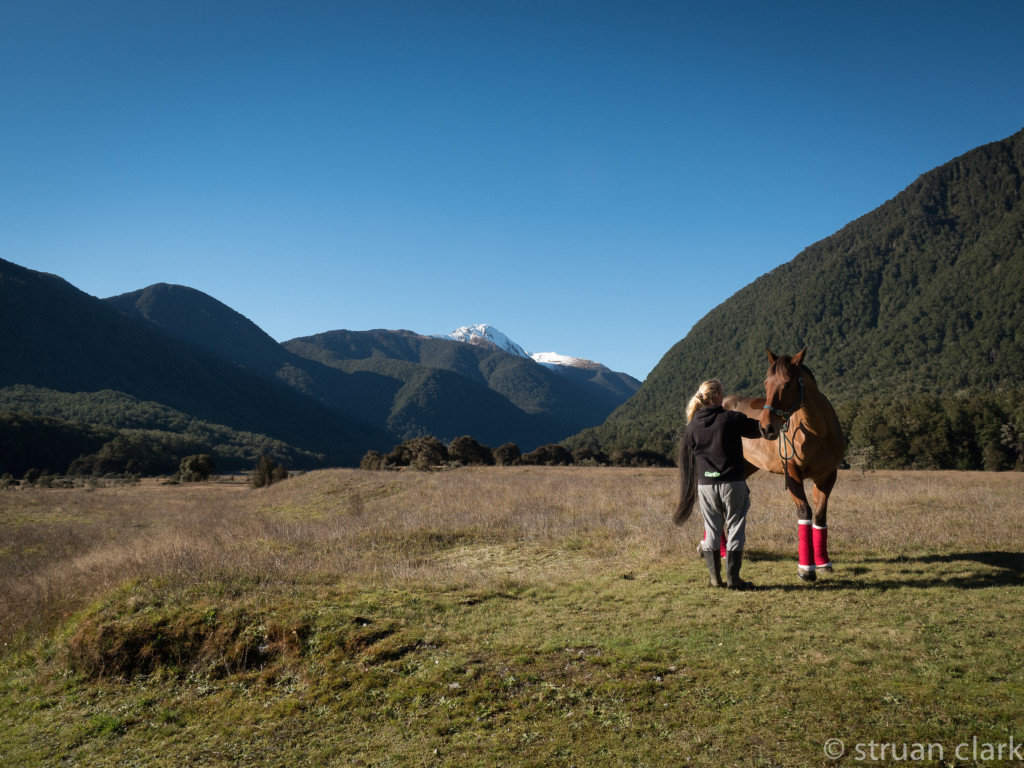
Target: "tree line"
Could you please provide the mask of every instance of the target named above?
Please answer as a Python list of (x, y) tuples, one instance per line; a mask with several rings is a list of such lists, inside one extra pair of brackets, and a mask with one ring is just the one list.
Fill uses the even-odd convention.
[(20, 479), (30, 469), (54, 475), (91, 476), (127, 475), (170, 475), (177, 471), (184, 457), (208, 453), (223, 471), (247, 471), (263, 455), (276, 456), (291, 466), (312, 464), (316, 458), (271, 438), (201, 423), (183, 433), (158, 429), (118, 428), (65, 420), (22, 412), (0, 410), (0, 472)]
[[(926, 393), (874, 395), (850, 398), (834, 403), (847, 443), (844, 468), (858, 469), (1007, 471), (1024, 469), (1024, 389), (1016, 388), (996, 392), (966, 393), (947, 396)], [(685, 428), (685, 417), (680, 413), (677, 418), (653, 423), (639, 419), (606, 424), (608, 431), (603, 435), (584, 433), (567, 442), (576, 455), (585, 448), (595, 450), (601, 437), (609, 436), (609, 444), (623, 446), (642, 445), (645, 451), (674, 458), (680, 436)]]
[[(862, 469), (984, 470), (989, 471), (1024, 470), (1024, 389), (947, 397), (928, 394), (850, 398), (835, 405), (847, 442), (845, 468)], [(91, 426), (9, 411), (0, 413), (0, 473), (10, 483), (28, 474), (46, 479), (64, 475), (81, 477), (172, 475), (181, 471), (182, 460), (198, 455), (210, 455), (210, 461), (227, 471), (251, 469), (263, 456), (278, 456), (282, 466), (294, 460), (285, 447), (247, 440), (213, 445), (199, 435), (177, 434), (154, 430), (121, 430)], [(682, 424), (655, 432), (651, 445), (635, 450), (621, 448), (604, 451), (593, 445), (546, 444), (524, 454), (514, 442), (492, 448), (465, 434), (447, 444), (429, 435), (400, 442), (388, 453), (369, 450), (359, 465), (366, 470), (405, 467), (425, 469), (441, 466), (586, 466), (672, 467)]]
[(515, 443), (507, 443), (493, 449), (468, 435), (456, 438), (447, 445), (433, 436), (424, 436), (407, 440), (395, 446), (391, 452), (384, 454), (374, 450), (367, 452), (361, 462), (360, 468), (370, 470), (384, 470), (405, 467), (422, 470), (454, 466), (600, 466), (665, 467), (674, 466), (674, 461), (666, 455), (652, 451), (614, 451), (611, 455), (587, 448), (572, 451), (560, 444), (546, 444), (524, 454)]
[(848, 442), (846, 464), (855, 469), (934, 469), (995, 471), (1024, 470), (1024, 390), (946, 398), (924, 394), (908, 397), (871, 396), (843, 401), (836, 408)]
[[(48, 488), (71, 488), (83, 485), (90, 486), (99, 482), (138, 483), (143, 475), (129, 472), (109, 473), (100, 476), (78, 472), (61, 475), (33, 467), (25, 471), (20, 481), (9, 472), (0, 473), (0, 489), (8, 489), (18, 486)], [(181, 459), (178, 469), (166, 482), (173, 483), (194, 483), (208, 481), (217, 471), (216, 463), (209, 454), (193, 454)], [(250, 477), (250, 485), (254, 488), (262, 488), (289, 478), (290, 474), (285, 464), (277, 462), (270, 455), (262, 455), (256, 463)]]

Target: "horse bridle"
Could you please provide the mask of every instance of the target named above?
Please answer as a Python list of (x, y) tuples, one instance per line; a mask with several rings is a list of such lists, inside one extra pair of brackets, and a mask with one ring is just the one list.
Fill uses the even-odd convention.
[(784, 472), (788, 479), (788, 461), (795, 456), (795, 444), (792, 438), (788, 435), (790, 417), (802, 406), (805, 394), (804, 381), (802, 375), (798, 377), (799, 391), (797, 398), (788, 410), (784, 411), (767, 403), (762, 408), (780, 417), (782, 422), (778, 445), (780, 458), (783, 462)]
[(784, 424), (783, 431), (785, 431), (792, 413), (799, 409), (803, 402), (805, 393), (804, 381), (802, 376), (798, 376), (799, 394), (789, 410), (785, 411), (767, 404), (762, 409), (770, 411), (781, 418)]

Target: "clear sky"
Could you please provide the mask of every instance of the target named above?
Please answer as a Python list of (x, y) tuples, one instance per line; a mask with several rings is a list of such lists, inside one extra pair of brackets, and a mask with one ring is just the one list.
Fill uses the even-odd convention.
[(642, 379), (703, 315), (743, 286), (891, 198), (922, 174), (976, 146), (1005, 138), (1024, 127), (1024, 3), (1019, 0), (662, 2), (579, 0), (338, 0), (331, 2), (240, 0), (3, 0), (0, 4), (0, 258), (63, 277), (89, 294), (104, 298), (162, 282), (194, 286), (237, 310), (280, 341), (330, 330), (388, 328), (440, 334), (471, 323), (491, 323), (528, 350), (589, 357)]

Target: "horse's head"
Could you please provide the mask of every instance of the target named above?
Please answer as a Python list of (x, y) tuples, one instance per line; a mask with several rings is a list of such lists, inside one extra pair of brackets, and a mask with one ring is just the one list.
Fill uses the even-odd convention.
[(767, 350), (770, 362), (765, 382), (766, 392), (766, 402), (760, 422), (761, 435), (766, 439), (773, 440), (778, 438), (783, 426), (789, 419), (790, 415), (801, 407), (804, 396), (804, 384), (801, 368), (806, 351), (805, 347), (793, 356), (776, 356), (771, 350)]

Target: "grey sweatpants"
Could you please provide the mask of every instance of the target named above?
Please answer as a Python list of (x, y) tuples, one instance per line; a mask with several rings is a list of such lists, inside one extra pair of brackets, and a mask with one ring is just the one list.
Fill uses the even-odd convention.
[(745, 524), (750, 505), (749, 489), (746, 482), (742, 480), (733, 482), (697, 485), (699, 502), (705, 526), (705, 537), (702, 545), (705, 550), (718, 551), (723, 530), (727, 535), (727, 551), (742, 551), (745, 543)]

